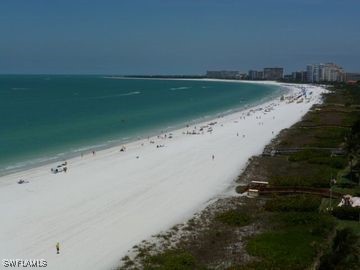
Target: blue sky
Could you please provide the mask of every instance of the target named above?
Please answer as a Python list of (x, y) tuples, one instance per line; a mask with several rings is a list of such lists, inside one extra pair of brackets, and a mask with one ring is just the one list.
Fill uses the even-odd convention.
[(202, 74), (208, 69), (233, 69), (245, 71), (270, 66), (284, 66), (287, 72), (304, 68), (307, 63), (335, 61), (349, 71), (360, 71), (360, 0), (259, 0), (255, 1), (229, 0), (58, 0), (0, 0), (0, 73), (129, 74)]

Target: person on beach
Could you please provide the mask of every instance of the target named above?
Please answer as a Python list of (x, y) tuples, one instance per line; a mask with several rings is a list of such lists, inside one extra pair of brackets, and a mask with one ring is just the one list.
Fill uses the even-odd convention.
[(212, 159), (213, 161), (215, 157), (213, 156), (215, 155), (212, 155)]
[(56, 245), (57, 254), (60, 254), (60, 245), (58, 241)]
[(92, 154), (95, 155), (95, 151), (92, 151)]

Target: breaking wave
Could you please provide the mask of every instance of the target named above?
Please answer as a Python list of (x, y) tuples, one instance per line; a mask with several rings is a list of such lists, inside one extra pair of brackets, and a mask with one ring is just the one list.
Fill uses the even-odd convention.
[(170, 88), (171, 91), (184, 90), (192, 88), (190, 87), (173, 87), (175, 88)]
[(124, 93), (124, 94), (108, 95), (96, 97), (92, 97), (88, 99), (102, 99), (111, 98), (118, 97), (129, 96), (141, 94), (141, 92), (139, 91), (134, 91), (132, 92)]

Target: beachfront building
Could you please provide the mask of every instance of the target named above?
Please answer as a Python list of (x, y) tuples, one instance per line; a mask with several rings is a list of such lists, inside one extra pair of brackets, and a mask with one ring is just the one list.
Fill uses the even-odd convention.
[(312, 65), (307, 65), (307, 69), (306, 67), (307, 73), (307, 82), (312, 83), (314, 82), (314, 66)]
[(283, 80), (287, 82), (295, 81), (293, 79), (293, 75), (291, 74), (286, 74), (285, 76), (284, 74)]
[(262, 71), (253, 70), (249, 70), (248, 74), (248, 78), (251, 80), (263, 80), (264, 78), (264, 72)]
[(291, 80), (297, 82), (306, 82), (307, 80), (307, 72), (305, 71), (295, 71), (297, 72), (292, 72)]
[(307, 75), (306, 73), (307, 82), (313, 83), (314, 82), (343, 82), (345, 79), (345, 74), (343, 69), (337, 65), (333, 63), (328, 63), (324, 64), (320, 63), (321, 64), (316, 64), (308, 65), (307, 68)]
[(243, 74), (239, 71), (223, 70), (219, 70), (221, 71), (207, 71), (207, 75), (206, 73), (207, 78), (220, 79), (238, 79), (236, 80), (242, 79), (244, 78), (244, 74)]
[(274, 67), (272, 68), (264, 68), (264, 79), (267, 80), (279, 80), (283, 79), (284, 75), (284, 69), (279, 67)]
[(284, 79), (284, 70), (283, 68), (275, 67), (273, 68), (264, 68), (263, 71), (253, 70), (249, 70), (248, 75), (248, 79), (253, 80), (280, 80)]

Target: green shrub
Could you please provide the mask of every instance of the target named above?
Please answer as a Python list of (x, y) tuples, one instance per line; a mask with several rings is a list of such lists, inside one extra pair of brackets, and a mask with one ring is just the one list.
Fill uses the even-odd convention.
[(307, 231), (311, 232), (311, 234), (321, 236), (325, 235), (333, 229), (335, 225), (335, 219), (331, 215), (325, 214), (320, 214), (317, 212), (283, 212), (275, 215), (275, 219), (280, 222), (287, 228), (294, 226), (303, 226), (307, 227)]
[(231, 226), (244, 226), (249, 224), (251, 220), (251, 217), (246, 213), (242, 212), (238, 210), (229, 210), (229, 211), (222, 213), (216, 216), (216, 219), (221, 222)]
[(359, 269), (360, 263), (360, 249), (359, 244), (360, 240), (358, 236), (349, 228), (345, 228), (336, 232), (336, 235), (332, 246), (330, 251), (321, 258), (319, 270), (338, 269), (338, 270), (355, 269)]
[(305, 176), (274, 176), (270, 178), (270, 184), (273, 186), (285, 186), (306, 187), (329, 187), (329, 181), (331, 173), (330, 175), (329, 173), (329, 177)]
[(183, 250), (169, 250), (162, 253), (146, 258), (144, 265), (144, 270), (183, 270), (204, 269), (196, 261), (194, 257), (188, 252)]
[(359, 220), (360, 211), (360, 207), (343, 206), (341, 207), (335, 207), (332, 212), (332, 214), (336, 217), (340, 219), (347, 220)]
[(343, 157), (313, 157), (308, 160), (309, 163), (314, 164), (327, 165), (333, 168), (340, 169), (344, 169), (347, 164), (347, 160)]
[(315, 138), (319, 140), (314, 144), (314, 146), (325, 147), (336, 147), (343, 142), (345, 136), (348, 130), (348, 129), (337, 127), (334, 127), (330, 128), (326, 128), (319, 130), (316, 131), (316, 133)]
[(315, 196), (305, 195), (294, 195), (296, 196), (291, 196), (275, 197), (267, 201), (265, 205), (265, 209), (269, 211), (273, 211), (288, 212), (292, 211), (297, 212), (306, 212), (317, 211), (319, 208), (321, 202), (321, 198)]
[(266, 232), (256, 236), (249, 241), (246, 248), (250, 255), (260, 257), (260, 262), (255, 262), (249, 269), (280, 269), (286, 270), (290, 269), (295, 270), (306, 269), (312, 263), (317, 251), (318, 242), (322, 239), (301, 228), (293, 228), (285, 230)]
[(289, 167), (287, 171), (280, 173), (282, 174), (277, 175), (278, 172), (274, 171), (272, 176), (271, 174), (269, 181), (272, 186), (297, 186), (316, 187), (320, 187), (329, 188), (329, 180), (333, 176), (337, 175), (338, 170), (324, 165), (312, 165), (308, 164), (307, 166), (300, 166), (297, 168)]
[(336, 183), (336, 186), (340, 188), (353, 188), (357, 186), (354, 182), (348, 181), (343, 181)]
[(289, 157), (289, 161), (296, 162), (300, 161), (304, 161), (308, 160), (312, 158), (319, 157), (326, 157), (330, 156), (330, 155), (329, 151), (317, 150), (306, 149), (292, 154)]

